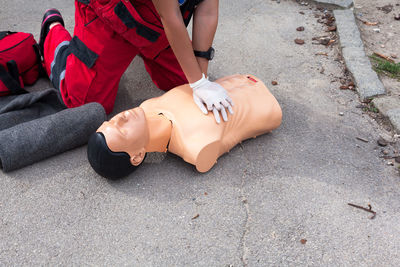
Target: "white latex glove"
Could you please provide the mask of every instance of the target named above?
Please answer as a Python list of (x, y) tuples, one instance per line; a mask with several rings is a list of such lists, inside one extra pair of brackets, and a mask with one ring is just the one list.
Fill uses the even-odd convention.
[(228, 121), (227, 114), (225, 108), (227, 108), (230, 113), (233, 114), (233, 110), (232, 107), (234, 104), (232, 100), (229, 96), (224, 88), (220, 85), (218, 83), (212, 82), (205, 78), (204, 73), (202, 78), (198, 81), (189, 85), (193, 90), (193, 97), (195, 102), (200, 109), (204, 114), (208, 114), (208, 111), (213, 111), (214, 116), (217, 123), (219, 124), (221, 121), (219, 112), (221, 112), (222, 117), (224, 121)]

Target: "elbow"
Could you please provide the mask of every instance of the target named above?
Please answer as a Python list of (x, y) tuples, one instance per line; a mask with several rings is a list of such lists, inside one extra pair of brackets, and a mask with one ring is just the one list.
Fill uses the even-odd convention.
[(194, 17), (193, 23), (197, 25), (202, 25), (202, 27), (210, 28), (217, 28), (218, 24), (218, 15), (216, 12), (215, 14), (211, 13), (203, 13), (205, 12), (198, 14), (196, 13)]
[(194, 16), (195, 20), (197, 18), (205, 19), (211, 21), (217, 22), (218, 21), (219, 11), (218, 4), (214, 5), (215, 4), (209, 5), (204, 5), (208, 3), (202, 3), (195, 9)]
[[(164, 26), (169, 26), (178, 25), (183, 23), (182, 14), (181, 16), (180, 12), (175, 11), (176, 12), (163, 12), (161, 11), (160, 10), (159, 15)], [(177, 10), (179, 11), (179, 9)]]

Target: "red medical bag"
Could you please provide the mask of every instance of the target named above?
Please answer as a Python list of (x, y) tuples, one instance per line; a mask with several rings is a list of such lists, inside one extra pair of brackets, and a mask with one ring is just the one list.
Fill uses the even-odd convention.
[(5, 31), (0, 33), (0, 96), (24, 93), (24, 85), (30, 85), (36, 82), (39, 76), (41, 68), (41, 59), (37, 43), (32, 34), (20, 32), (13, 32)]

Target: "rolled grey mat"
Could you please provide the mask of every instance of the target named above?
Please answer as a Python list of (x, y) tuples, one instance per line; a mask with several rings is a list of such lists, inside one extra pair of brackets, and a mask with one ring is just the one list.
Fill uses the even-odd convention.
[(45, 89), (45, 90), (19, 95), (15, 95), (0, 97), (0, 131), (22, 123), (50, 115), (60, 111), (66, 108), (62, 101), (58, 92), (54, 89)]
[(86, 144), (91, 134), (96, 131), (101, 124), (105, 121), (106, 115), (103, 107), (97, 103), (90, 103), (80, 107), (63, 110), (59, 112), (42, 118), (19, 124), (10, 128), (0, 131), (0, 160), (3, 171), (6, 172), (26, 166), (49, 157)]

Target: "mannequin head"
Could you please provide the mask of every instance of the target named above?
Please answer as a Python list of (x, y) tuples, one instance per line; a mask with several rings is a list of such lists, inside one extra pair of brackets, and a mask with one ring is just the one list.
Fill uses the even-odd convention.
[(104, 122), (97, 131), (91, 137), (88, 144), (88, 155), (89, 161), (95, 171), (102, 176), (107, 178), (116, 179), (126, 176), (133, 172), (143, 161), (145, 157), (146, 151), (145, 147), (149, 141), (149, 132), (146, 117), (142, 108), (138, 107), (133, 109), (122, 112), (113, 117), (110, 121)]

